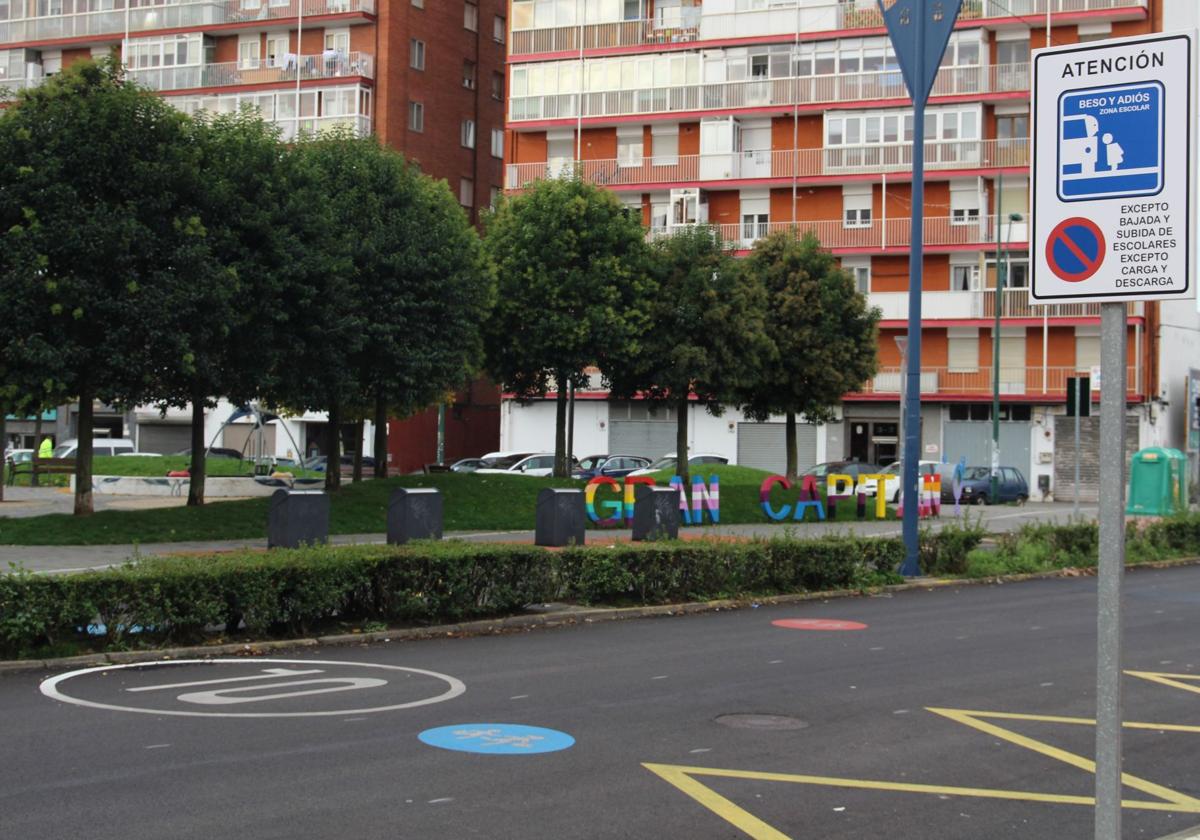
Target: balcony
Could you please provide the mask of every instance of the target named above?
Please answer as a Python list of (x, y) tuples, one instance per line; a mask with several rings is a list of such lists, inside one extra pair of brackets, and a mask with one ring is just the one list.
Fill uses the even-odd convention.
[[(678, 20), (635, 20), (544, 28), (513, 30), (509, 55), (514, 56), (660, 45), (775, 35), (790, 39), (795, 32), (812, 33), (862, 29), (883, 29), (883, 23), (874, 0), (829, 0), (825, 3), (772, 0), (765, 9), (703, 14), (702, 7), (682, 9), (689, 16)], [(964, 0), (960, 21), (988, 19), (1045, 17), (1047, 0)], [(1051, 13), (1062, 14), (1108, 10), (1144, 16), (1147, 0), (1049, 0)]]
[[(1075, 367), (1043, 367), (1035, 363), (1021, 367), (1000, 367), (999, 391), (1002, 395), (1036, 397), (1058, 400), (1065, 400), (1067, 379), (1081, 374)], [(989, 366), (971, 370), (962, 370), (945, 367), (923, 367), (921, 371), (921, 396), (930, 398), (963, 397), (991, 398), (993, 392), (993, 369)], [(898, 397), (903, 374), (901, 367), (882, 368), (871, 381), (867, 382), (860, 393), (865, 395)], [(1127, 369), (1127, 395), (1134, 398), (1140, 394), (1140, 367), (1130, 365)]]
[(269, 60), (239, 61), (190, 66), (129, 70), (128, 77), (139, 84), (157, 91), (166, 91), (251, 85), (278, 85), (296, 82), (298, 69), (301, 81), (355, 77), (374, 78), (374, 57), (367, 53), (353, 52), (331, 58), (320, 55), (302, 56), (273, 61)]
[[(925, 291), (922, 295), (922, 321), (953, 320), (989, 320), (995, 317), (995, 289), (965, 291)], [(1027, 319), (1056, 318), (1100, 318), (1100, 303), (1080, 303), (1039, 305), (1032, 301), (1028, 288), (1006, 288), (1002, 293), (1002, 317)], [(880, 309), (884, 321), (906, 321), (908, 316), (908, 292), (871, 292), (868, 298), (870, 304)], [(1141, 301), (1129, 304), (1129, 317), (1144, 317), (1144, 305)]]
[[(510, 98), (510, 121), (613, 117), (627, 115), (775, 107), (785, 107), (887, 100), (909, 100), (901, 73), (896, 70), (874, 72), (752, 80), (580, 93), (563, 93)], [(932, 90), (932, 96), (976, 96), (993, 93), (1029, 92), (1030, 80), (1028, 63), (941, 68)]]
[(19, 91), (36, 87), (45, 82), (45, 77), (37, 77), (33, 78), (24, 78), (0, 79), (0, 102), (5, 102), (14, 99)]
[(297, 18), (302, 11), (305, 18), (349, 13), (374, 14), (376, 0), (257, 0), (257, 8), (247, 0), (185, 0), (181, 3), (156, 0), (80, 0), (75, 7), (106, 7), (68, 14), (57, 14), (0, 21), (0, 43), (8, 44), (89, 37), (118, 41), (126, 31), (133, 33), (167, 29), (200, 29), (210, 26), (243, 23), (257, 23)]
[[(771, 222), (764, 224), (726, 224), (717, 226), (723, 240), (741, 249), (750, 249), (757, 240), (778, 232), (785, 232), (799, 237), (812, 232), (826, 249), (868, 252), (907, 251), (912, 240), (911, 219), (905, 218), (877, 220), (868, 225), (849, 227), (841, 220)], [(924, 244), (928, 248), (942, 248), (954, 250), (987, 249), (996, 245), (995, 216), (985, 216), (966, 223), (947, 217), (926, 217), (923, 221)], [(1027, 232), (1024, 224), (1011, 225), (1005, 221), (1002, 243), (1015, 248), (1027, 248)]]
[[(713, 181), (776, 180), (857, 174), (910, 173), (912, 166), (912, 143), (789, 150), (745, 151), (727, 154), (691, 155), (645, 158), (639, 162), (612, 159), (509, 164), (506, 168), (507, 189), (521, 189), (538, 180), (578, 172), (582, 178), (598, 185), (614, 188)], [(1029, 144), (1025, 139), (1008, 140), (935, 141), (924, 144), (927, 171), (943, 171), (1004, 168), (1026, 168), (1029, 164)]]

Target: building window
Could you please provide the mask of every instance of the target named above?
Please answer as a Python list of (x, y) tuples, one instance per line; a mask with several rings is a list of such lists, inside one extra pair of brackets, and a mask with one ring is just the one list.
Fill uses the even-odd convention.
[(261, 43), (258, 34), (251, 37), (240, 39), (238, 43), (238, 65), (239, 69), (256, 69), (259, 67), (261, 58)]
[(412, 6), (422, 9), (426, 6), (425, 5), (424, 0), (411, 0)]
[(414, 69), (421, 70), (425, 70), (425, 52), (426, 46), (424, 41), (415, 38), (410, 40), (410, 66)]
[(464, 28), (471, 31), (478, 31), (478, 6), (471, 0), (466, 0), (464, 10)]
[(497, 207), (503, 194), (501, 187), (492, 186), (490, 189), (490, 207), (494, 208)]
[(677, 126), (669, 126), (660, 128), (656, 126), (652, 131), (652, 148), (653, 164), (658, 165), (674, 165), (678, 163), (678, 142), (679, 138)]
[(423, 103), (415, 101), (410, 101), (409, 106), (409, 119), (408, 126), (411, 131), (419, 132), (423, 132), (424, 128), (424, 108)]
[(475, 61), (464, 60), (462, 72), (462, 83), (465, 88), (472, 90), (476, 88), (477, 69)]
[(474, 120), (469, 119), (462, 121), (461, 128), (461, 145), (467, 148), (475, 148), (475, 132), (476, 128)]
[(856, 185), (843, 187), (843, 222), (845, 228), (863, 228), (870, 227), (872, 223), (872, 185)]
[(504, 154), (504, 133), (503, 129), (492, 129), (491, 134), (491, 153), (493, 157), (499, 158), (503, 158)]
[(976, 371), (979, 367), (979, 328), (949, 328), (948, 333), (948, 340), (947, 363), (950, 371)]
[(951, 290), (956, 291), (977, 291), (981, 288), (980, 283), (981, 273), (977, 264), (965, 264), (957, 265), (951, 264)]
[(461, 206), (469, 208), (474, 206), (474, 183), (472, 179), (466, 178), (460, 179), (460, 194), (459, 198)]
[(842, 260), (841, 268), (854, 279), (856, 291), (865, 296), (870, 293), (871, 277), (871, 267), (870, 258), (847, 258)]
[(495, 16), (493, 26), (493, 38), (496, 43), (505, 43), (506, 35), (506, 19), (501, 16)]
[(767, 236), (769, 228), (769, 213), (751, 213), (742, 215), (742, 238), (747, 242), (752, 242)]
[(618, 167), (640, 167), (643, 162), (644, 141), (642, 128), (638, 126), (626, 132), (623, 128), (618, 128), (617, 149)]
[(497, 72), (493, 72), (492, 76), (491, 93), (493, 99), (502, 101), (504, 97), (504, 74)]

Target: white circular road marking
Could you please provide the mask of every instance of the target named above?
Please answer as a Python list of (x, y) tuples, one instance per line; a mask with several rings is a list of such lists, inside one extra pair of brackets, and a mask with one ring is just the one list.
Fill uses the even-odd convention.
[[(318, 660), (218, 658), (214, 659), (197, 659), (118, 664), (75, 670), (48, 678), (39, 685), (42, 695), (61, 702), (91, 708), (166, 716), (218, 717), (229, 718), (284, 718), (352, 715), (393, 711), (440, 703), (457, 697), (466, 691), (466, 685), (457, 678), (436, 672), (410, 667), (385, 665), (372, 663)], [(214, 712), (145, 708), (93, 701), (65, 694), (58, 686), (72, 678), (131, 668), (146, 668), (160, 666), (227, 664), (255, 665), (274, 664), (342, 666), (388, 670), (429, 677), (446, 683), (448, 687), (442, 694), (403, 703), (365, 708), (299, 712)], [(362, 681), (360, 687), (376, 687), (381, 682), (375, 679)], [(319, 692), (295, 692), (299, 694)]]

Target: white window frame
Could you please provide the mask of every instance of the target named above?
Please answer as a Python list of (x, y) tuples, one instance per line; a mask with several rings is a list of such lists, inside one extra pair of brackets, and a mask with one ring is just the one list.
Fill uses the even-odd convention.
[(474, 119), (466, 119), (461, 122), (460, 141), (461, 145), (466, 148), (474, 149), (476, 141), (476, 125)]
[(503, 16), (495, 15), (493, 23), (493, 39), (495, 43), (502, 44), (506, 43), (507, 27), (507, 19)]
[(619, 168), (631, 168), (642, 167), (644, 160), (644, 138), (642, 126), (633, 127), (617, 127), (617, 164)]
[(460, 205), (466, 208), (473, 208), (475, 198), (473, 178), (460, 178), (460, 184), (459, 199)]
[(842, 259), (841, 264), (842, 270), (850, 274), (854, 278), (856, 291), (864, 295), (870, 294), (872, 278), (870, 257), (847, 257)]
[(424, 133), (424, 106), (423, 102), (410, 99), (408, 113), (408, 129), (413, 132)]
[(980, 344), (980, 330), (976, 327), (953, 327), (947, 329), (947, 368), (949, 372), (975, 372), (979, 370)]
[(465, 0), (464, 5), (464, 18), (463, 23), (464, 29), (474, 32), (478, 32), (478, 6), (469, 0)]
[(258, 69), (262, 64), (262, 49), (261, 36), (257, 33), (247, 36), (239, 36), (238, 43), (238, 59), (237, 63), (238, 69), (244, 70), (251, 69)]
[(410, 38), (410, 68), (424, 72), (426, 65), (426, 44), (422, 39)]
[(504, 155), (504, 129), (494, 128), (491, 131), (491, 153), (493, 157), (503, 159)]
[(848, 184), (843, 186), (843, 228), (848, 229), (858, 229), (871, 227), (873, 223), (873, 188), (871, 184)]

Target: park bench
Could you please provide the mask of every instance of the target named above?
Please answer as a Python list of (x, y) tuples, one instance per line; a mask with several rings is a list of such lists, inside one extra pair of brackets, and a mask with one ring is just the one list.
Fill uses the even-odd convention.
[(76, 470), (76, 459), (70, 458), (54, 458), (44, 459), (35, 457), (31, 461), (12, 465), (6, 465), (8, 485), (13, 485), (17, 476), (26, 474), (39, 477), (47, 475), (62, 474), (74, 474)]

